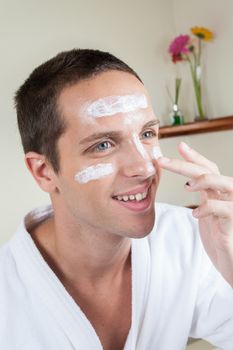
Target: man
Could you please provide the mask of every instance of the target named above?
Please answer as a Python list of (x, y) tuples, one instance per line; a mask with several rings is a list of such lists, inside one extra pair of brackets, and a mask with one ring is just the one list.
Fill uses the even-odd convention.
[[(161, 157), (158, 138), (158, 121), (154, 114), (147, 91), (136, 73), (124, 63), (110, 54), (93, 50), (74, 50), (62, 53), (35, 69), (16, 94), (16, 105), (19, 128), (25, 153), (26, 165), (41, 189), (50, 194), (52, 205), (29, 213), (9, 243), (1, 249), (0, 296), (0, 343), (3, 350), (38, 349), (118, 350), (123, 349), (153, 350), (184, 349), (189, 336), (204, 338), (225, 349), (233, 349), (233, 179), (220, 175), (217, 166), (181, 142), (179, 149), (184, 161)], [(202, 191), (201, 205), (192, 214), (190, 210), (173, 206), (157, 204), (154, 208), (155, 195), (159, 182), (162, 167), (191, 178), (186, 187), (188, 191)]]

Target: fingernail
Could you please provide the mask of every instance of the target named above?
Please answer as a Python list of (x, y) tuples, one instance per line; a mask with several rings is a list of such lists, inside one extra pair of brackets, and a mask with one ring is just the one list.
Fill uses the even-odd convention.
[(184, 184), (186, 185), (184, 186), (190, 187), (194, 186), (195, 182), (196, 181), (190, 180)]
[(199, 213), (199, 209), (197, 208), (193, 210), (192, 213), (194, 217), (198, 217)]

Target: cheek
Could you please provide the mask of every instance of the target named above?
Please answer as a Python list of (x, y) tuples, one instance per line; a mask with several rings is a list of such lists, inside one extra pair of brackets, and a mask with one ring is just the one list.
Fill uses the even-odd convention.
[(116, 176), (115, 172), (103, 175), (97, 177), (97, 173), (95, 177), (85, 177), (85, 183), (82, 177), (81, 183), (75, 179), (73, 188), (74, 192), (73, 196), (75, 196), (75, 200), (78, 206), (82, 205), (81, 206), (81, 210), (84, 210), (86, 208), (96, 208), (97, 213), (103, 206), (103, 202), (105, 206), (107, 200), (112, 198), (112, 194), (114, 186), (115, 177)]
[[(107, 198), (112, 196), (111, 195), (113, 187), (112, 185), (114, 181), (115, 177), (115, 173), (107, 174), (99, 176), (96, 172), (95, 176), (85, 174), (85, 176), (79, 172), (73, 176), (72, 182), (63, 182), (61, 190), (62, 190), (62, 196), (65, 201), (71, 210), (76, 210), (83, 213), (83, 214), (87, 212), (92, 208), (97, 208), (94, 210), (99, 211), (102, 207), (103, 203), (105, 203)], [(79, 181), (75, 180), (76, 175), (80, 176), (79, 177)]]
[(76, 171), (74, 166), (68, 170), (66, 167), (66, 171), (62, 173), (62, 177), (60, 179), (58, 188), (63, 197), (72, 197), (80, 199), (80, 197), (86, 197), (90, 198), (88, 194), (98, 190), (103, 189), (106, 184), (112, 182), (116, 171), (116, 166), (112, 163), (100, 163), (85, 167), (76, 166), (80, 170)]
[(91, 166), (88, 167), (76, 173), (74, 177), (75, 181), (79, 182), (79, 184), (85, 184), (91, 181), (96, 180), (102, 179), (114, 173), (115, 172), (115, 168), (113, 164), (111, 163), (99, 163), (99, 164)]
[(118, 165), (116, 161), (112, 163), (101, 163), (89, 166), (77, 172), (74, 176), (74, 186), (75, 186), (74, 190), (76, 194), (85, 200), (88, 200), (90, 203), (90, 197), (92, 202), (99, 201), (102, 196), (106, 197), (106, 195), (111, 195), (112, 190), (116, 175), (118, 171)]

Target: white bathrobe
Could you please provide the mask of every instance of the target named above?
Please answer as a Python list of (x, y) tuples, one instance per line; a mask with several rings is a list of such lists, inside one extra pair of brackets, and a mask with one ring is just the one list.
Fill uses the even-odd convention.
[[(154, 228), (150, 235), (142, 239), (132, 239), (132, 322), (124, 350), (178, 350), (185, 349), (188, 336), (204, 338), (225, 350), (233, 350), (233, 290), (212, 266), (202, 247), (200, 240), (196, 222), (193, 218), (190, 210), (169, 205), (157, 204), (156, 209), (157, 216)], [(29, 213), (11, 240), (1, 248), (0, 255), (0, 350), (99, 350), (103, 349), (97, 334), (85, 315), (44, 260), (28, 232), (36, 224), (52, 214), (51, 206)]]

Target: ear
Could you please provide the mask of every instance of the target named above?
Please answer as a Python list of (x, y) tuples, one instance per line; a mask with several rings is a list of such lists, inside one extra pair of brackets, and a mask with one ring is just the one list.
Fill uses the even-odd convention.
[(55, 178), (56, 176), (52, 167), (48, 161), (46, 160), (45, 156), (35, 152), (29, 152), (25, 154), (25, 162), (28, 169), (39, 186), (42, 190), (46, 192), (51, 194), (52, 192), (56, 191), (56, 187)]

